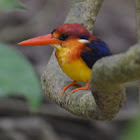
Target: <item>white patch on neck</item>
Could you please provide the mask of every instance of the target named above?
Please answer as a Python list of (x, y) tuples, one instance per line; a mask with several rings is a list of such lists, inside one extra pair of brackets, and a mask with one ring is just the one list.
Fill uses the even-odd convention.
[(78, 42), (83, 43), (89, 43), (89, 41), (85, 39), (79, 39)]

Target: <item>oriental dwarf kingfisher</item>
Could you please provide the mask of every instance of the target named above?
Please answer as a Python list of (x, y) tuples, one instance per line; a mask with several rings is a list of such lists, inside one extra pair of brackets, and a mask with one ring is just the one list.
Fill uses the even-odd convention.
[(76, 88), (76, 89), (70, 92), (70, 94), (76, 91), (81, 90), (89, 90), (89, 81), (91, 73), (92, 67), (96, 61), (102, 58), (103, 57), (112, 55), (111, 54), (108, 45), (101, 40), (96, 37), (92, 36), (92, 35), (83, 25), (75, 23), (71, 24), (64, 24), (57, 27), (49, 34), (42, 36), (37, 37), (20, 42), (19, 45), (48, 45), (48, 44), (52, 45), (55, 49), (55, 55), (60, 66), (63, 72), (67, 74), (67, 75), (74, 81), (69, 84), (63, 88), (62, 93), (63, 94), (67, 88), (73, 85), (75, 85), (82, 86), (76, 82), (78, 81), (83, 82), (87, 82), (87, 84), (83, 87)]

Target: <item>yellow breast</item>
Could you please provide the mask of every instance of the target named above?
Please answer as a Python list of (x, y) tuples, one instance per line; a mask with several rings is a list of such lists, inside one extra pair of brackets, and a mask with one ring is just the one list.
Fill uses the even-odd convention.
[(90, 69), (84, 64), (82, 60), (79, 59), (79, 60), (74, 61), (70, 63), (66, 63), (63, 65), (62, 65), (58, 62), (63, 71), (64, 72), (73, 80), (84, 82), (85, 82), (89, 81), (91, 73), (91, 69)]
[(66, 48), (61, 48), (61, 51), (56, 50), (56, 57), (61, 68), (64, 73), (65, 73), (73, 80), (84, 82), (85, 82), (89, 81), (91, 73), (91, 69), (85, 64), (81, 57), (75, 56), (76, 54), (74, 51), (74, 50)]

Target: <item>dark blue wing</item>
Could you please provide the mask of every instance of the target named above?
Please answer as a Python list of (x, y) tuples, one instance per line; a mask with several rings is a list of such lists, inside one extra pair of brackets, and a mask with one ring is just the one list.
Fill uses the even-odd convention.
[(81, 54), (81, 56), (84, 61), (90, 69), (91, 69), (94, 63), (98, 60), (102, 58), (103, 57), (112, 55), (111, 54), (111, 53), (107, 44), (100, 40), (92, 40), (91, 42), (90, 40), (90, 44), (89, 42), (86, 47)]

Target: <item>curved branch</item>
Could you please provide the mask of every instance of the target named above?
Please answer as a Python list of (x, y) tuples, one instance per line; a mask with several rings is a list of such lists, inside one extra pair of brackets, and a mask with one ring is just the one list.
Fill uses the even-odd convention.
[[(124, 88), (123, 83), (128, 81), (137, 80), (140, 76), (138, 71), (140, 71), (140, 65), (139, 67), (140, 61), (140, 49), (136, 47), (132, 48), (134, 49), (130, 49), (127, 53), (104, 58), (96, 62), (96, 63), (93, 67), (90, 83), (90, 87), (93, 94), (88, 91), (78, 91), (73, 94), (69, 95), (69, 92), (75, 88), (74, 86), (69, 88), (64, 95), (61, 94), (63, 87), (67, 85), (71, 80), (63, 73), (58, 64), (54, 53), (53, 53), (46, 69), (42, 77), (42, 85), (44, 90), (48, 97), (58, 104), (62, 107), (76, 115), (85, 118), (99, 120), (109, 120), (114, 118), (120, 109), (123, 105), (126, 99), (125, 91)], [(103, 0), (76, 0), (78, 1), (73, 0), (72, 2), (71, 9), (65, 21), (71, 23), (73, 22), (82, 23), (91, 31), (93, 27), (94, 22), (100, 7)]]
[(111, 115), (115, 114), (116, 111), (116, 114), (123, 105), (126, 99), (123, 84), (126, 82), (128, 82), (140, 79), (140, 44), (138, 44), (134, 46), (125, 53), (124, 54), (120, 54), (109, 57), (104, 58), (98, 61), (93, 67), (90, 83), (91, 89), (94, 93), (93, 95), (94, 95), (96, 102), (98, 106), (101, 111), (101, 115), (108, 118)]
[(101, 59), (98, 61), (96, 63), (93, 67), (90, 83), (90, 87), (93, 92), (93, 96), (89, 91), (76, 92), (73, 94), (69, 95), (69, 92), (74, 89), (74, 87), (70, 87), (63, 96), (61, 93), (62, 90), (65, 85), (70, 82), (70, 79), (65, 75), (64, 74), (59, 67), (54, 55), (54, 53), (52, 56), (47, 68), (42, 77), (42, 82), (43, 88), (45, 92), (48, 96), (50, 98), (62, 107), (66, 109), (76, 115), (80, 116), (84, 118), (100, 120), (113, 119), (111, 118), (115, 117), (118, 112), (123, 105), (126, 99), (124, 90), (123, 83), (140, 79), (140, 44), (138, 44), (130, 49), (125, 53), (112, 56)]

